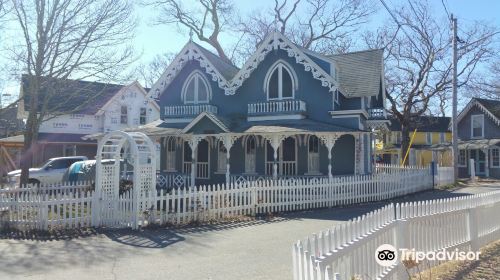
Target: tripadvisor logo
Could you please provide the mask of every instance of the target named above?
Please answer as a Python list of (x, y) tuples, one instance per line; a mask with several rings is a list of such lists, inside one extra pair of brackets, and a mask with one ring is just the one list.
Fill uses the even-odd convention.
[(393, 245), (387, 244), (382, 244), (375, 250), (375, 259), (378, 264), (382, 266), (387, 267), (397, 264), (398, 258), (402, 261), (414, 261), (418, 263), (423, 260), (427, 260), (431, 261), (435, 260), (442, 261), (452, 261), (450, 260), (460, 261), (469, 260), (467, 261), (479, 260), (480, 252), (467, 251), (460, 251), (457, 249), (450, 251), (443, 249), (432, 251), (419, 251), (414, 249), (408, 249), (404, 248), (397, 250)]
[(382, 244), (376, 249), (375, 253), (375, 257), (376, 261), (379, 265), (384, 266), (386, 267), (395, 265), (397, 262), (397, 251), (395, 247), (389, 244)]

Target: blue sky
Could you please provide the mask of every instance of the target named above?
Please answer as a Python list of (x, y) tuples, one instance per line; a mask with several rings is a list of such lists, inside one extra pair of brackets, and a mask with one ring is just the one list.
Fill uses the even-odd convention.
[[(152, 24), (157, 13), (146, 8), (141, 8), (140, 13), (141, 23), (138, 31), (138, 35), (134, 43), (137, 51), (142, 52), (141, 61), (148, 61), (157, 54), (168, 52), (178, 52), (188, 40), (188, 32), (184, 30), (184, 34), (178, 34), (176, 26), (157, 26)], [(479, 20), (500, 26), (500, 1), (492, 0), (444, 0), (449, 12), (455, 14), (458, 18), (458, 24), (466, 24), (475, 20)], [(243, 15), (268, 7), (273, 7), (274, 0), (235, 0), (235, 8)], [(366, 29), (375, 29), (386, 21), (389, 15), (378, 0), (371, 0), (378, 6), (378, 10), (376, 14), (372, 16), (370, 24), (367, 25)], [(441, 0), (429, 0), (436, 14), (445, 17), (445, 12)], [(390, 7), (394, 7), (404, 0), (385, 0)], [(231, 38), (225, 38), (224, 44), (233, 39)]]
[[(185, 30), (181, 35), (175, 25), (154, 25), (153, 22), (157, 14), (152, 8), (138, 7), (139, 24), (135, 40), (131, 42), (138, 54), (141, 54), (138, 63), (142, 62), (147, 63), (156, 55), (168, 52), (175, 53), (179, 51), (189, 38), (188, 32)], [(492, 0), (443, 0), (450, 13), (454, 13), (458, 18), (458, 24), (468, 24), (475, 20), (483, 21), (500, 27), (500, 16), (498, 16), (500, 9), (500, 1)], [(262, 9), (273, 6), (274, 1), (270, 0), (234, 0), (235, 7), (239, 13), (243, 16)], [(374, 30), (389, 19), (389, 15), (378, 0), (371, 0), (378, 8), (377, 13), (372, 16), (370, 22), (364, 27), (368, 30)], [(429, 0), (431, 4), (434, 8), (433, 11), (436, 15), (444, 17), (446, 16), (441, 0)], [(6, 91), (16, 96), (19, 91), (17, 83), (6, 83)], [(402, 0), (385, 0), (390, 7), (396, 7)], [(222, 44), (229, 44), (233, 43), (234, 38), (230, 37), (221, 37)], [(497, 41), (500, 41), (500, 35), (497, 35)], [(194, 0), (188, 0), (187, 3)]]

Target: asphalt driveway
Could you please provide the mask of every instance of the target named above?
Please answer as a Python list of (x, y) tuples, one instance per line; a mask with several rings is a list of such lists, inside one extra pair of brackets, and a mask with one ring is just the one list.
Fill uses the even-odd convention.
[[(267, 219), (219, 225), (215, 225), (178, 229), (169, 229), (163, 228), (140, 231), (122, 230), (98, 232), (87, 237), (73, 238), (59, 237), (47, 240), (35, 240), (17, 237), (0, 239), (0, 279), (70, 279), (74, 280), (85, 279), (291, 279), (291, 246), (297, 240), (341, 222), (373, 210), (387, 203), (383, 202), (349, 207), (292, 213)], [(395, 201), (405, 201), (460, 196), (500, 189), (500, 183), (493, 182), (454, 191), (429, 191), (398, 199)]]

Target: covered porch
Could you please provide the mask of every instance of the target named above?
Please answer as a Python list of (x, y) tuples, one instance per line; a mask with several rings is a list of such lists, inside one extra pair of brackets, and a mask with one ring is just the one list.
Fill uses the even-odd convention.
[[(459, 141), (458, 146), (459, 151), (458, 158), (458, 165), (459, 177), (468, 177), (471, 173), (471, 159), (474, 159), (474, 169), (477, 176), (485, 177), (500, 178), (500, 139), (476, 139), (472, 140)], [(447, 143), (448, 144), (439, 144), (433, 146), (433, 150), (437, 153), (443, 153), (451, 151), (451, 144)]]
[(371, 169), (369, 132), (355, 131), (327, 131), (328, 125), (322, 128), (291, 123), (276, 125), (253, 125), (240, 132), (221, 131), (217, 133), (196, 133), (192, 131), (167, 129), (164, 134), (153, 137), (161, 144), (161, 161), (160, 165), (161, 175), (166, 177), (181, 176), (188, 179), (189, 183), (196, 185), (234, 183), (270, 178), (274, 179), (287, 178), (316, 178), (369, 173)]

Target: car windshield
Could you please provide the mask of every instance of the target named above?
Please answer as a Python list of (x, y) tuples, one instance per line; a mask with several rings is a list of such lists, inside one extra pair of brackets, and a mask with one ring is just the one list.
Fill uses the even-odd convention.
[(50, 164), (53, 160), (50, 160), (50, 159), (46, 161), (41, 164), (37, 165), (36, 168), (44, 168)]

